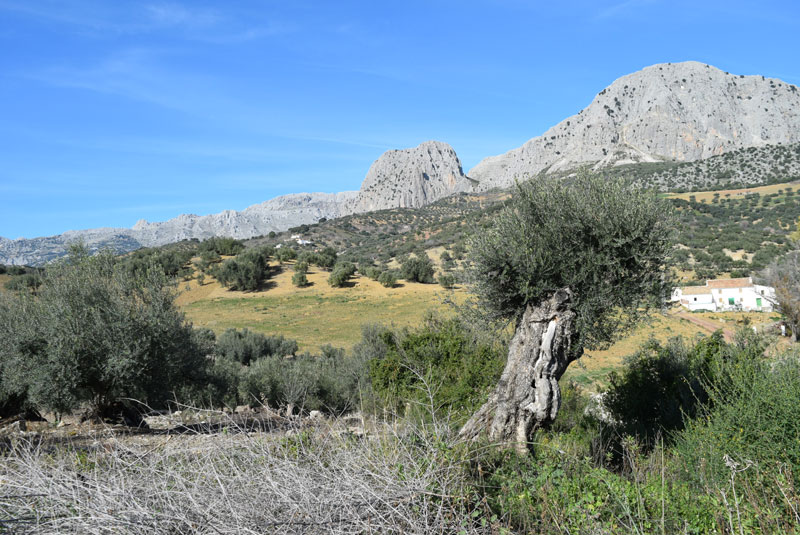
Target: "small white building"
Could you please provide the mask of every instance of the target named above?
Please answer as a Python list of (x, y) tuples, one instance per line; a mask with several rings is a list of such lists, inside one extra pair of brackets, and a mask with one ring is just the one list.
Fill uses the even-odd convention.
[(745, 278), (707, 280), (705, 286), (691, 286), (674, 288), (671, 301), (678, 302), (688, 310), (731, 311), (760, 311), (771, 312), (776, 302), (774, 288), (760, 285), (754, 284), (751, 277)]

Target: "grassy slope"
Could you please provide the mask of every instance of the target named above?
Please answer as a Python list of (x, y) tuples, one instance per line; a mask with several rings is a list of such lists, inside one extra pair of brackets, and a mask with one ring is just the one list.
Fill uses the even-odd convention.
[[(311, 285), (304, 288), (296, 288), (291, 284), (292, 268), (287, 269), (272, 279), (270, 288), (257, 292), (240, 292), (226, 290), (208, 276), (202, 288), (193, 280), (187, 292), (185, 283), (180, 285), (184, 292), (178, 297), (178, 302), (194, 325), (208, 327), (218, 333), (228, 328), (247, 328), (268, 334), (280, 334), (297, 340), (302, 350), (316, 351), (322, 345), (350, 348), (360, 339), (362, 323), (379, 323), (409, 326), (420, 324), (429, 308), (445, 312), (450, 308), (442, 302), (450, 293), (437, 284), (419, 284), (400, 281), (397, 287), (388, 289), (365, 277), (356, 276), (346, 288), (331, 288), (327, 282), (329, 273), (316, 269), (307, 274)], [(455, 299), (463, 298), (464, 290), (456, 289), (452, 292)]]
[[(301, 349), (314, 352), (326, 344), (350, 349), (361, 337), (361, 325), (368, 323), (381, 323), (399, 326), (413, 326), (421, 323), (427, 311), (432, 310), (448, 313), (450, 309), (443, 301), (448, 295), (457, 300), (465, 299), (466, 293), (462, 287), (450, 293), (438, 285), (401, 282), (399, 287), (388, 289), (365, 277), (355, 277), (348, 288), (331, 288), (327, 282), (328, 273), (316, 269), (308, 275), (312, 285), (301, 289), (291, 285), (292, 268), (287, 264), (287, 269), (272, 279), (270, 287), (260, 292), (239, 292), (226, 290), (209, 276), (202, 287), (195, 280), (180, 285), (182, 292), (177, 301), (194, 325), (207, 327), (219, 333), (228, 328), (245, 328), (269, 334), (282, 334), (298, 341)], [(648, 324), (641, 327), (606, 350), (587, 352), (584, 358), (570, 367), (566, 377), (590, 388), (604, 381), (608, 372), (618, 368), (626, 356), (633, 354), (638, 347), (651, 336), (663, 341), (675, 336), (691, 338), (708, 332), (686, 320), (670, 315), (659, 315)], [(720, 327), (731, 326), (735, 317), (716, 313), (711, 319), (718, 322)]]
[(668, 198), (678, 198), (689, 201), (691, 197), (695, 198), (696, 202), (711, 202), (715, 196), (720, 197), (740, 197), (751, 194), (755, 194), (766, 195), (781, 192), (788, 187), (796, 188), (800, 186), (800, 182), (794, 182), (774, 184), (764, 186), (713, 191), (705, 191), (678, 193), (668, 194)]

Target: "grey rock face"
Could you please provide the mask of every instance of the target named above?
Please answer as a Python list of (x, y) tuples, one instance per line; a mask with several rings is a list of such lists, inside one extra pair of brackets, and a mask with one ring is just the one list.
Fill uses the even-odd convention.
[(427, 141), (412, 149), (388, 151), (372, 164), (356, 198), (350, 205), (349, 212), (354, 213), (401, 207), (420, 207), (455, 193), (472, 190), (473, 183), (463, 172), (460, 161), (452, 147), (448, 144), (436, 141)]
[(83, 241), (93, 253), (104, 248), (119, 253), (127, 252), (143, 247), (157, 246), (192, 238), (205, 239), (214, 236), (227, 236), (244, 239), (286, 229), (303, 224), (315, 223), (322, 217), (330, 218), (345, 215), (344, 209), (349, 201), (355, 198), (356, 192), (337, 193), (305, 193), (282, 196), (251, 206), (240, 212), (229, 210), (216, 214), (201, 216), (185, 214), (164, 222), (148, 222), (140, 219), (131, 229), (119, 228), (104, 228), (66, 232), (60, 235), (39, 238), (10, 240), (0, 237), (0, 263), (15, 265), (42, 265), (65, 255), (71, 242)]
[(151, 223), (141, 220), (133, 228), (134, 235), (144, 246), (155, 246), (191, 238), (204, 239), (216, 236), (226, 236), (244, 239), (266, 234), (272, 231), (281, 231), (303, 224), (315, 223), (322, 217), (330, 218), (346, 215), (343, 211), (344, 205), (356, 196), (356, 192), (344, 192), (340, 193), (303, 193), (281, 196), (247, 208), (240, 212), (228, 210), (216, 214), (201, 216), (184, 214), (165, 222)]
[(472, 183), (464, 174), (459, 160), (451, 146), (431, 140), (412, 149), (385, 152), (370, 168), (359, 192), (325, 193), (303, 193), (286, 195), (251, 206), (242, 211), (227, 210), (216, 214), (202, 216), (185, 214), (164, 222), (138, 221), (131, 229), (107, 228), (68, 232), (61, 235), (43, 238), (11, 240), (0, 238), (0, 263), (40, 265), (65, 255), (69, 244), (82, 239), (92, 251), (107, 248), (119, 253), (131, 251), (143, 247), (157, 246), (188, 239), (206, 239), (213, 236), (226, 236), (245, 239), (305, 224), (315, 223), (323, 217), (330, 219), (358, 212), (400, 207), (419, 207), (455, 193), (471, 189)]
[(588, 107), (520, 147), (502, 155), (486, 158), (470, 171), (470, 177), (479, 181), (479, 190), (511, 186), (515, 178), (522, 179), (544, 172), (566, 171), (587, 164), (596, 168), (620, 164), (668, 160), (679, 161), (694, 161), (743, 147), (800, 141), (800, 89), (778, 79), (730, 74), (698, 62), (655, 65), (621, 78), (599, 93)]

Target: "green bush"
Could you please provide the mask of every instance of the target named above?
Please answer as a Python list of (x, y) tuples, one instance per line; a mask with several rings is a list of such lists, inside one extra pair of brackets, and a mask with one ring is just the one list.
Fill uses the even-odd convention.
[(248, 250), (231, 259), (225, 261), (213, 270), (212, 275), (224, 286), (233, 290), (248, 291), (254, 291), (259, 289), (270, 275), (271, 271), (268, 262), (269, 256), (274, 250), (268, 246), (260, 248)]
[(377, 280), (381, 285), (387, 288), (393, 288), (397, 282), (397, 278), (393, 272), (389, 270), (380, 273)]
[[(403, 412), (406, 402), (416, 406), (423, 404), (434, 410), (446, 408), (453, 411), (457, 420), (465, 420), (485, 399), (488, 392), (498, 379), (504, 362), (503, 348), (493, 347), (477, 341), (456, 319), (444, 320), (431, 318), (420, 329), (395, 332), (385, 329), (377, 335), (371, 334), (371, 343), (362, 346), (359, 350), (363, 352), (368, 348), (373, 348), (374, 353), (369, 360), (369, 374), (372, 388), (383, 405), (397, 412)], [(431, 395), (435, 407), (429, 407)]]
[(41, 276), (34, 273), (26, 273), (22, 275), (15, 276), (6, 282), (4, 286), (7, 290), (14, 291), (28, 291), (35, 292), (41, 284)]
[(103, 415), (123, 398), (135, 399), (155, 407), (162, 406), (172, 397), (172, 393), (194, 379), (205, 366), (205, 356), (210, 350), (192, 329), (174, 303), (175, 294), (162, 270), (154, 262), (144, 274), (134, 276), (131, 271), (115, 265), (115, 260), (109, 253), (90, 257), (75, 251), (68, 262), (47, 268), (37, 296), (23, 293), (0, 295), (0, 386), (4, 396), (24, 396), (37, 408), (68, 411), (88, 402), (98, 415)]
[(233, 238), (225, 237), (213, 237), (202, 241), (197, 248), (201, 255), (210, 253), (215, 255), (234, 256), (242, 252), (245, 248), (244, 244), (240, 241)]
[(604, 394), (604, 404), (615, 421), (619, 432), (635, 436), (643, 443), (652, 446), (657, 436), (670, 437), (669, 433), (683, 428), (685, 418), (695, 416), (700, 405), (708, 399), (703, 381), (708, 379), (712, 362), (720, 358), (726, 347), (720, 331), (688, 348), (681, 338), (672, 339), (664, 346), (653, 338), (646, 342), (635, 354), (628, 358), (622, 371), (609, 374), (609, 385)]
[(429, 283), (433, 283), (434, 269), (433, 265), (427, 255), (410, 257), (402, 263), (401, 272), (401, 277), (410, 282)]
[(298, 271), (293, 274), (292, 279), (292, 285), (299, 287), (303, 287), (308, 286), (309, 282), (305, 271)]
[(276, 408), (281, 407), (298, 408), (303, 411), (320, 410), (332, 413), (339, 413), (357, 408), (359, 397), (359, 386), (364, 379), (363, 367), (356, 366), (356, 361), (345, 357), (343, 350), (325, 346), (320, 356), (311, 355), (307, 353), (288, 359), (273, 357), (265, 357), (255, 361), (243, 369), (238, 390), (239, 400), (244, 403), (263, 403)]
[(452, 289), (455, 285), (455, 275), (448, 273), (440, 273), (438, 277), (438, 281), (441, 286), (446, 289)]
[(343, 287), (350, 279), (354, 275), (356, 270), (354, 265), (349, 262), (336, 263), (328, 281), (332, 287)]
[(315, 264), (319, 267), (327, 270), (331, 270), (336, 263), (337, 255), (335, 250), (331, 247), (327, 247), (316, 255)]
[(742, 332), (737, 343), (728, 346), (726, 354), (713, 362), (711, 376), (714, 380), (705, 382), (710, 401), (676, 438), (676, 449), (686, 462), (687, 476), (723, 484), (729, 480), (731, 471), (725, 460), (725, 455), (741, 467), (753, 462), (759, 467), (743, 474), (743, 479), (762, 471), (776, 475), (783, 465), (793, 476), (795, 485), (800, 487), (800, 403), (800, 362), (795, 355), (786, 355), (777, 360), (768, 360), (763, 357), (765, 346), (763, 338)]
[(282, 357), (295, 354), (299, 348), (296, 341), (287, 339), (282, 335), (266, 335), (251, 331), (246, 328), (241, 330), (229, 329), (219, 336), (216, 342), (215, 355), (246, 365), (255, 360), (269, 356), (275, 356)]
[(297, 258), (297, 253), (294, 248), (288, 247), (282, 247), (274, 250), (274, 255), (277, 260), (282, 263), (292, 260)]

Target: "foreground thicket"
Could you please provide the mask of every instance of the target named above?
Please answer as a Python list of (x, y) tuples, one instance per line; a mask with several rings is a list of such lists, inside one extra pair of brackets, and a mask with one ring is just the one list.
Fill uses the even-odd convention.
[(174, 291), (164, 272), (152, 263), (146, 268), (132, 270), (121, 267), (109, 253), (91, 257), (76, 248), (69, 261), (46, 269), (36, 295), (24, 291), (13, 294), (0, 294), (0, 404), (0, 410), (32, 407), (63, 412), (88, 404), (97, 415), (107, 414), (121, 399), (135, 399), (156, 407), (164, 405), (174, 391), (196, 379), (198, 370), (203, 369), (205, 353), (209, 350), (174, 305)]
[(758, 533), (797, 533), (800, 522), (800, 366), (797, 355), (784, 355), (776, 359), (764, 357), (766, 339), (743, 332), (733, 344), (725, 344), (718, 335), (691, 345), (675, 341), (665, 345), (649, 342), (632, 358), (624, 370), (613, 379), (606, 394), (612, 419), (597, 420), (591, 402), (570, 386), (564, 410), (550, 431), (537, 433), (532, 456), (520, 456), (509, 451), (489, 454), (474, 473), (493, 510), (518, 530), (548, 533)]
[(183, 533), (250, 534), (460, 533), (467, 534), (491, 534), (489, 523), (478, 517), (487, 510), (474, 500), (457, 447), (443, 429), (406, 427), (400, 435), (387, 426), (377, 428), (371, 440), (362, 440), (332, 433), (305, 432), (289, 437), (232, 432), (214, 436), (179, 437), (156, 446), (128, 447), (119, 441), (108, 447), (50, 450), (23, 442), (7, 453), (0, 469), (3, 491), (0, 501), (0, 528), (40, 533), (89, 534), (121, 533), (150, 535)]
[(588, 398), (575, 385), (565, 385), (563, 409), (550, 429), (537, 432), (529, 455), (483, 443), (464, 443), (456, 437), (458, 420), (442, 419), (442, 413), (458, 413), (458, 406), (437, 407), (436, 394), (421, 382), (417, 408), (407, 416), (381, 414), (386, 423), (367, 418), (366, 435), (346, 432), (348, 423), (333, 421), (294, 430), (292, 434), (247, 432), (231, 424), (223, 434), (173, 437), (139, 447), (122, 439), (95, 446), (49, 448), (20, 439), (6, 449), (0, 471), (4, 491), (0, 501), (0, 525), (46, 533), (507, 533), (617, 534), (640, 533), (733, 534), (797, 533), (800, 525), (800, 406), (800, 365), (794, 354), (771, 360), (763, 357), (764, 339), (744, 335), (731, 345), (714, 339), (688, 345), (651, 343), (636, 354), (605, 395), (635, 396), (644, 401), (651, 385), (661, 384), (663, 395), (654, 403), (676, 404), (683, 394), (676, 386), (692, 376), (692, 369), (668, 364), (707, 358), (706, 375), (694, 383), (706, 396), (672, 433), (672, 411), (645, 410), (654, 429), (663, 423), (663, 434), (654, 437), (638, 425), (640, 413), (614, 413), (614, 422), (598, 420)]

